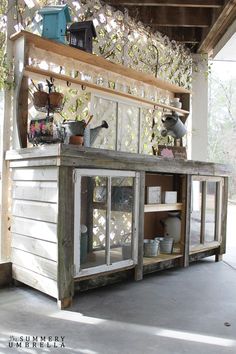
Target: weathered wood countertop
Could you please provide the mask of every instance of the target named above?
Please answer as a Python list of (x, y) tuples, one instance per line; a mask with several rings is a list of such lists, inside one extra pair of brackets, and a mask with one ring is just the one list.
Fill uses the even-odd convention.
[(56, 144), (14, 150), (10, 150), (6, 152), (5, 160), (10, 161), (10, 167), (50, 166), (69, 166), (79, 168), (96, 168), (141, 171), (147, 171), (167, 173), (193, 174), (197, 175), (218, 176), (229, 176), (231, 170), (228, 165), (189, 160), (174, 159), (162, 158), (155, 156), (100, 149), (80, 147), (74, 145)]

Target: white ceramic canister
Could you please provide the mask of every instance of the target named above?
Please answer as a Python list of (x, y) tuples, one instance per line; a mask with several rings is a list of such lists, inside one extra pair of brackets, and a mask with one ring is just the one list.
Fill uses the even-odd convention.
[(175, 238), (174, 239), (175, 244), (176, 243), (180, 242), (181, 234), (181, 222), (180, 213), (178, 212), (168, 212), (168, 217), (160, 222), (164, 225), (164, 236), (171, 237)]

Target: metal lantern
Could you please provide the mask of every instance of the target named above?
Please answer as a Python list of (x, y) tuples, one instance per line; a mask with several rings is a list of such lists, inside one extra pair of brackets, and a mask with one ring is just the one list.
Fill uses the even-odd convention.
[(84, 51), (92, 53), (92, 42), (93, 38), (96, 38), (96, 31), (92, 21), (85, 21), (83, 22), (76, 22), (71, 25), (68, 30), (69, 34), (69, 45), (76, 48), (84, 50)]
[(56, 41), (61, 43), (65, 43), (65, 39), (66, 33), (67, 23), (72, 21), (71, 20), (68, 5), (57, 5), (53, 6), (46, 6), (42, 8), (39, 12), (40, 16), (41, 14), (43, 18), (43, 23), (42, 36)]

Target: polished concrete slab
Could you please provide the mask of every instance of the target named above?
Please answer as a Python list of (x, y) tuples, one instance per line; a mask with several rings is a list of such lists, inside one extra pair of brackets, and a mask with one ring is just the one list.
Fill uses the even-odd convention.
[(178, 269), (165, 271), (146, 276), (142, 282), (128, 282), (94, 290), (76, 296), (72, 308), (65, 311), (58, 310), (55, 300), (27, 287), (17, 288), (7, 288), (0, 290), (0, 353), (23, 353), (108, 354), (147, 354), (184, 354), (217, 354), (236, 353), (236, 272), (233, 267), (223, 262), (215, 263), (213, 257), (193, 264), (187, 269)]

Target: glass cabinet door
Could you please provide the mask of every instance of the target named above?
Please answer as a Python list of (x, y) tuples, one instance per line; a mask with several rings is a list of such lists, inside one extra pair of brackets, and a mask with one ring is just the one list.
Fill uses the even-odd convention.
[(84, 170), (75, 170), (75, 203), (74, 252), (76, 275), (86, 275), (134, 264), (136, 263), (137, 253), (136, 241), (137, 227), (137, 201), (138, 195), (137, 191), (139, 175), (135, 173), (126, 171), (92, 170)]
[(216, 242), (220, 242), (220, 232), (222, 204), (222, 198), (223, 178), (215, 177), (193, 176), (192, 179), (191, 206), (190, 231), (190, 250), (204, 245), (204, 246), (208, 247), (210, 243)]

